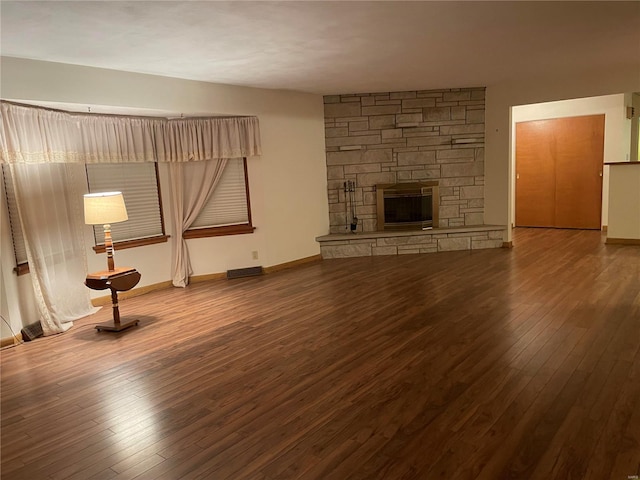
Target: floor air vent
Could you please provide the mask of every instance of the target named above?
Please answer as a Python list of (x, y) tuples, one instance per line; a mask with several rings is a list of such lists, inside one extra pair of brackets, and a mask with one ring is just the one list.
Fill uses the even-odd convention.
[(30, 341), (43, 336), (43, 330), (40, 321), (27, 325), (22, 328), (21, 332), (24, 342)]
[(252, 276), (258, 276), (263, 274), (263, 269), (262, 265), (257, 267), (252, 267), (230, 270), (227, 271), (227, 278), (229, 279), (245, 277)]

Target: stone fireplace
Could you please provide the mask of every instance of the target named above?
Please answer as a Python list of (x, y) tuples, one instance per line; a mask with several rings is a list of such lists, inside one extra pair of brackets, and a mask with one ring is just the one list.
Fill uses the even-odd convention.
[[(438, 221), (436, 226), (440, 228), (483, 225), (484, 194), (485, 88), (480, 88), (434, 90), (337, 95), (324, 97), (328, 196), (330, 220), (330, 234), (349, 233), (353, 215), (358, 218), (356, 233), (379, 232), (376, 185), (427, 182), (438, 182)], [(356, 188), (354, 192), (344, 192), (344, 183), (350, 180)]]
[[(506, 226), (484, 224), (484, 196), (485, 88), (470, 88), (331, 95), (324, 97), (326, 161), (330, 225), (329, 234), (317, 238), (323, 258), (427, 253), (451, 250), (464, 250), (501, 247)], [(403, 190), (417, 187), (415, 191), (408, 193)], [(391, 203), (385, 203), (385, 191)]]
[(377, 225), (378, 231), (393, 230), (424, 230), (439, 226), (439, 191), (437, 182), (382, 184), (376, 185)]

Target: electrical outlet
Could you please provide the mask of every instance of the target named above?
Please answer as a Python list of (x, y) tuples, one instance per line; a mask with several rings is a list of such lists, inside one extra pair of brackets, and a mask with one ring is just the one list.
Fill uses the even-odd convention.
[(255, 260), (259, 259), (258, 258), (258, 251), (252, 251), (252, 258)]

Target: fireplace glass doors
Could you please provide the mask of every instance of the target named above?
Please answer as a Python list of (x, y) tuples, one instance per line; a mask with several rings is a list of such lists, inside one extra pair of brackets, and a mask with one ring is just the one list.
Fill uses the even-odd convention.
[(422, 183), (405, 183), (376, 186), (377, 198), (377, 226), (379, 231), (386, 230), (422, 230), (431, 228), (438, 225), (439, 195), (437, 182), (426, 182)]

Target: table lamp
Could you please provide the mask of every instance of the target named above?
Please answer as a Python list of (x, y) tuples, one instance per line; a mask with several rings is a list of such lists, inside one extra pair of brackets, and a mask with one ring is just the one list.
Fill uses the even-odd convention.
[(104, 240), (107, 257), (108, 271), (115, 271), (113, 256), (113, 246), (111, 234), (111, 223), (126, 221), (128, 218), (123, 196), (121, 192), (103, 192), (101, 193), (92, 193), (84, 195), (84, 204), (85, 224), (94, 225), (103, 225), (104, 231)]

